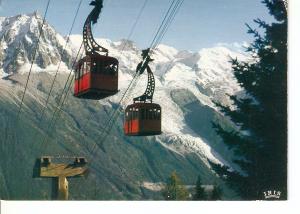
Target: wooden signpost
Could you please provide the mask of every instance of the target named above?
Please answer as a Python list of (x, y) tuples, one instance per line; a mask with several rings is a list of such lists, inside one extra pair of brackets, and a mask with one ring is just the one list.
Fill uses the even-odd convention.
[(46, 177), (50, 178), (57, 179), (57, 199), (60, 200), (68, 200), (69, 195), (68, 186), (68, 182), (67, 178), (70, 177), (78, 177), (83, 176), (86, 172), (87, 174), (87, 162), (85, 158), (83, 157), (73, 158), (75, 159), (73, 163), (53, 163), (51, 162), (52, 158), (49, 156), (43, 156), (40, 160), (40, 167), (39, 172), (40, 170), (39, 176), (42, 177)]

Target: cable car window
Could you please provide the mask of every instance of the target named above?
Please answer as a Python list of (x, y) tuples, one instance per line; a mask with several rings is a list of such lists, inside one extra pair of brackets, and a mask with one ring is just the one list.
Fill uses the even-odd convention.
[(144, 120), (145, 118), (145, 109), (141, 109), (140, 114), (141, 119)]
[(97, 71), (97, 63), (94, 61), (92, 61), (91, 66), (92, 64), (91, 69), (92, 74), (93, 73), (96, 73)]
[(110, 65), (106, 65), (103, 69), (104, 73), (107, 75), (111, 75), (112, 73)]
[(76, 68), (75, 74), (75, 78), (76, 80), (79, 79), (80, 71), (82, 66), (80, 65), (79, 64)]
[(112, 75), (116, 75), (117, 74), (118, 66), (117, 64), (113, 63), (114, 64), (110, 64), (109, 67), (109, 73)]
[(85, 61), (82, 65), (82, 69), (80, 74), (81, 78), (85, 72), (87, 66)]
[(113, 64), (113, 74), (116, 75), (118, 74), (118, 64)]
[(132, 112), (130, 110), (128, 113), (128, 120), (131, 120), (132, 118)]
[(86, 66), (85, 67), (85, 62), (83, 62), (83, 65), (82, 63), (79, 75), (79, 78), (81, 78), (83, 74), (84, 70)]
[(117, 65), (111, 62), (107, 62), (101, 66), (101, 70), (103, 74), (108, 75), (116, 75), (118, 67), (117, 66)]
[(157, 118), (157, 110), (155, 109), (153, 109), (154, 113), (152, 114), (155, 116), (152, 118), (156, 120)]
[(151, 108), (149, 111), (149, 119), (152, 120), (153, 118), (153, 110)]
[(94, 71), (98, 73), (101, 73), (103, 69), (103, 66), (101, 62), (97, 61), (96, 63), (95, 70)]
[(91, 62), (86, 62), (86, 68), (84, 74), (88, 73), (89, 71), (90, 73), (91, 66)]
[(139, 109), (136, 108), (135, 111), (135, 119), (138, 119), (139, 117)]
[(86, 63), (84, 62), (81, 67), (79, 77), (80, 79), (83, 75), (84, 71), (86, 68)]
[(75, 75), (76, 73), (75, 78), (79, 79), (80, 75), (80, 71), (82, 66), (80, 65), (79, 67), (78, 65)]
[(81, 78), (80, 77), (81, 69), (82, 69), (82, 65), (83, 64), (79, 65), (78, 69), (76, 73), (77, 73), (77, 79)]
[(95, 62), (95, 65), (93, 67), (93, 72), (98, 73), (100, 71), (100, 67), (99, 62)]
[(103, 66), (102, 70), (103, 74), (108, 75), (109, 75), (109, 70), (108, 66)]
[(85, 66), (84, 67), (85, 63), (84, 63), (82, 64), (81, 64), (79, 72), (79, 78), (81, 78), (82, 77)]

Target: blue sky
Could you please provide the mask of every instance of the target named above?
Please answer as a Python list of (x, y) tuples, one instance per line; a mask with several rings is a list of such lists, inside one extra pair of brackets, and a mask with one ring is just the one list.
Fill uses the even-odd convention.
[[(255, 27), (257, 26), (252, 22), (254, 18), (260, 18), (268, 22), (272, 21), (267, 10), (260, 0), (185, 0), (183, 5), (164, 38), (162, 43), (173, 46), (182, 50), (184, 49), (196, 51), (206, 47), (211, 47), (218, 43), (250, 42), (252, 37), (247, 34), (245, 22)], [(116, 41), (127, 37), (134, 22), (145, 0), (104, 0), (105, 5), (102, 14), (94, 32), (95, 37), (101, 37), (110, 39)], [(131, 40), (135, 41), (139, 47), (146, 48), (150, 43), (162, 19), (165, 12), (170, 4), (171, 0), (149, 0), (133, 34)], [(61, 35), (66, 35), (70, 28), (77, 7), (80, 0), (51, 0), (47, 20)], [(30, 13), (37, 10), (43, 15), (48, 0), (1, 0), (0, 16), (13, 16), (19, 14)], [(83, 0), (73, 32), (73, 34), (81, 34), (83, 24), (88, 14), (92, 8), (89, 5), (90, 0)]]

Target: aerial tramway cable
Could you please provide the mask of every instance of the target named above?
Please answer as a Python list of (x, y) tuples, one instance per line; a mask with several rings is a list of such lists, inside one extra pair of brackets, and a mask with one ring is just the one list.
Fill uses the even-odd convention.
[[(64, 87), (58, 102), (58, 104), (55, 109), (53, 113), (49, 124), (47, 129), (51, 132), (52, 127), (55, 125), (55, 121), (56, 121), (55, 117), (59, 111), (60, 111), (62, 107), (62, 103), (64, 103), (65, 99), (65, 98), (68, 94), (69, 89), (71, 84), (72, 84), (72, 77), (70, 81), (68, 81), (70, 76), (69, 74), (69, 76)], [(77, 55), (73, 63), (71, 71), (75, 66), (76, 62), (76, 61), (80, 55), (81, 50), (82, 46), (83, 45), (81, 45), (77, 53)], [(47, 139), (47, 135), (46, 133), (42, 141), (41, 145), (43, 146), (45, 143)], [(64, 98), (63, 96), (64, 90), (66, 90), (66, 94)], [(81, 53), (81, 57), (82, 55), (84, 53)], [(69, 82), (69, 86), (68, 84)]]
[(18, 110), (17, 117), (17, 121), (19, 120), (19, 116), (20, 116), (24, 101), (25, 96), (27, 89), (29, 81), (33, 66), (36, 57), (37, 51), (37, 50), (39, 47), (40, 40), (42, 33), (44, 24), (45, 24), (47, 14), (51, 0), (48, 0), (44, 14), (43, 19), (43, 21), (39, 30), (39, 34), (37, 43), (35, 47), (33, 57), (31, 63), (31, 64), (28, 75), (27, 77), (25, 86), (24, 91), (22, 96), (20, 105)]
[(156, 40), (161, 31), (161, 30), (163, 27), (166, 21), (167, 20), (171, 10), (172, 10), (172, 8), (176, 0), (172, 0), (172, 2), (165, 15), (162, 22), (159, 27), (150, 45), (150, 47), (153, 47)]
[[(58, 65), (56, 72), (52, 81), (50, 89), (46, 99), (45, 105), (43, 107), (42, 114), (41, 112), (40, 122), (42, 122), (45, 112), (47, 108), (48, 103), (51, 95), (52, 89), (53, 91), (54, 84), (56, 80), (61, 64), (62, 60), (62, 56), (61, 58)], [(80, 0), (75, 13), (71, 27), (68, 34), (67, 39), (65, 43), (65, 45), (63, 49), (63, 53), (65, 52), (68, 44), (70, 40), (70, 36), (73, 30), (75, 23), (77, 17), (83, 0)]]
[(154, 45), (153, 45), (155, 50), (162, 40), (169, 28), (174, 19), (182, 5), (184, 1), (185, 0), (180, 0), (176, 2), (174, 8), (171, 12), (166, 21), (166, 23), (163, 27), (163, 28), (161, 32), (158, 36)]

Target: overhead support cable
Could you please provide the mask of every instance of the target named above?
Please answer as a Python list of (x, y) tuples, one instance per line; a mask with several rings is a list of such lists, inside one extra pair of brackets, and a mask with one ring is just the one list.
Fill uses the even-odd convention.
[[(52, 81), (50, 89), (46, 99), (46, 101), (41, 114), (40, 121), (41, 122), (42, 122), (44, 115), (48, 105), (49, 101), (54, 85), (55, 82), (62, 62), (62, 56), (61, 58), (58, 65), (56, 72)], [(70, 36), (73, 30), (75, 23), (76, 20), (81, 6), (83, 0), (80, 0), (75, 13), (71, 27), (68, 34), (67, 39), (65, 43), (65, 45), (63, 49), (63, 55), (66, 51), (66, 49), (68, 44), (70, 40)]]
[(46, 21), (46, 18), (48, 11), (51, 0), (48, 0), (44, 14), (43, 19), (43, 21), (39, 30), (39, 33), (38, 40), (34, 49), (34, 53), (31, 61), (31, 65), (27, 77), (23, 94), (22, 93), (21, 103), (20, 103), (17, 115), (17, 121), (18, 123), (19, 119), (22, 109), (26, 92), (27, 90), (29, 81), (33, 66), (37, 53), (37, 51), (39, 47), (41, 36), (43, 32), (43, 28)]

